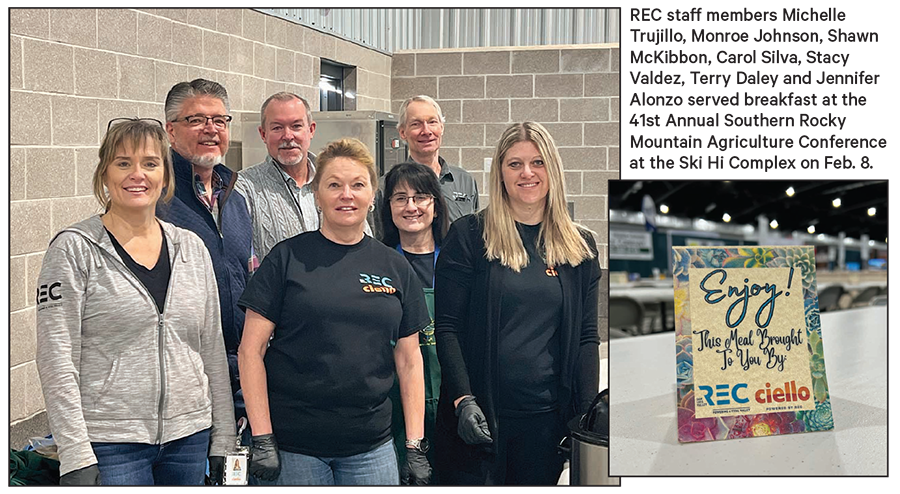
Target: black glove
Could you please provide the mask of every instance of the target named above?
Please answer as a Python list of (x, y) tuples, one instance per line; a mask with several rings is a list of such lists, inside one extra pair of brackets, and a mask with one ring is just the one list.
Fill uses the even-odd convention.
[(458, 421), (457, 433), (468, 445), (488, 444), (492, 444), (492, 439), (488, 425), (484, 414), (476, 402), (474, 396), (469, 396), (460, 401), (455, 411)]
[(225, 467), (225, 457), (221, 456), (209, 456), (208, 460), (209, 462), (209, 478), (212, 485), (224, 485)]
[(252, 443), (250, 455), (250, 460), (249, 473), (254, 476), (262, 480), (269, 481), (273, 481), (277, 479), (280, 473), (281, 468), (277, 445), (274, 434), (263, 434), (265, 435), (252, 436)]
[(407, 447), (406, 452), (406, 461), (402, 466), (400, 472), (400, 481), (401, 485), (429, 485), (432, 478), (432, 468), (426, 457), (426, 452), (421, 450)]
[(87, 467), (72, 471), (60, 477), (59, 485), (101, 485), (99, 468), (97, 464), (94, 464)]

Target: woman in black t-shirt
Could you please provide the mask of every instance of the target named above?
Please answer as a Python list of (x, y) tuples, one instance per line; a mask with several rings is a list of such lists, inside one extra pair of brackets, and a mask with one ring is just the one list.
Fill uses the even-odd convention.
[(567, 420), (586, 410), (599, 390), (598, 284), (600, 273), (595, 242), (590, 232), (575, 225), (568, 214), (561, 160), (551, 136), (540, 124), (529, 122), (511, 125), (502, 136), (493, 157), (489, 180), (489, 205), (484, 211), (458, 219), (450, 228), (435, 270), (435, 330), (442, 377), (435, 443), (435, 466), (442, 483), (551, 485), (557, 483), (563, 461), (556, 450)]
[[(418, 332), (431, 324), (421, 286), (411, 267), (399, 253), (364, 235), (364, 221), (373, 204), (377, 180), (373, 160), (363, 144), (353, 138), (330, 143), (319, 156), (312, 186), (321, 215), (320, 230), (294, 236), (274, 246), (252, 278), (238, 303), (248, 312), (238, 358), (246, 409), (253, 430), (250, 473), (266, 484), (289, 485), (381, 485), (398, 484), (398, 466), (391, 436), (391, 403), (387, 396), (397, 373), (406, 420), (407, 441), (418, 445), (424, 436), (424, 392), (422, 358), (418, 348)], [(428, 483), (432, 472), (423, 450), (414, 449), (401, 468), (401, 475), (407, 483)]]
[[(440, 245), (449, 228), (448, 213), (436, 174), (427, 166), (414, 163), (406, 163), (394, 166), (384, 177), (384, 193), (379, 208), (383, 242), (406, 257), (425, 289), (425, 295), (429, 308), (433, 308), (433, 297), (434, 269), (440, 250)], [(433, 438), (440, 383), (440, 371), (434, 337), (434, 325), (430, 325), (419, 333), (419, 344), (423, 357), (425, 385), (425, 438)], [(391, 392), (391, 398), (394, 402), (393, 433), (400, 463), (405, 460), (406, 450), (400, 443), (406, 435), (398, 385), (394, 385)], [(428, 452), (429, 461), (433, 456), (433, 450)]]

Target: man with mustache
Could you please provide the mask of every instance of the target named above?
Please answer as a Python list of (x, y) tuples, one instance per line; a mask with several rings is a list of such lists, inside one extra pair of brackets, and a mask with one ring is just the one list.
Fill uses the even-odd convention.
[[(237, 354), (244, 323), (244, 313), (236, 304), (245, 287), (251, 273), (259, 264), (252, 247), (252, 227), (244, 197), (233, 189), (238, 175), (222, 164), (229, 145), (229, 126), (233, 116), (229, 115), (229, 101), (226, 89), (217, 82), (201, 79), (196, 79), (190, 82), (181, 82), (170, 88), (165, 101), (165, 128), (171, 145), (175, 184), (174, 198), (169, 202), (160, 201), (157, 206), (157, 217), (191, 231), (201, 238), (210, 254), (217, 283), (221, 320), (237, 417), (245, 415), (238, 373)], [(217, 470), (224, 465), (216, 465)]]
[[(408, 143), (410, 156), (405, 163), (416, 163), (428, 166), (437, 176), (447, 207), (448, 216), (451, 223), (457, 219), (478, 210), (478, 192), (476, 182), (470, 174), (460, 167), (448, 164), (440, 154), (444, 129), (444, 118), (439, 104), (431, 96), (419, 95), (410, 98), (403, 102), (400, 108), (397, 127), (401, 138)], [(376, 212), (369, 218), (375, 227), (376, 235), (379, 239), (383, 237), (380, 221), (380, 213)], [(379, 187), (375, 202), (376, 206), (382, 203), (383, 188)]]
[(317, 124), (312, 120), (310, 104), (303, 98), (291, 92), (279, 92), (267, 97), (260, 110), (261, 123), (258, 132), (268, 151), (265, 161), (240, 171), (236, 187), (246, 199), (253, 225), (253, 246), (261, 261), (278, 242), (304, 232), (319, 230), (319, 217), (311, 186), (316, 171), (313, 153), (308, 150)]

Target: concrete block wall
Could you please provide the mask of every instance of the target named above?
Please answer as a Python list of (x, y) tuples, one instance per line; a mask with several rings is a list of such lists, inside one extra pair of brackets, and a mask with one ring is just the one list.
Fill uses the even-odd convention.
[[(481, 195), (481, 204), (487, 204), (485, 181), (488, 174), (483, 159), (492, 157), (497, 141), (509, 124), (528, 120), (539, 122), (549, 130), (558, 146), (564, 169), (568, 199), (575, 202), (575, 220), (594, 232), (600, 251), (600, 263), (606, 275), (608, 247), (608, 181), (619, 176), (619, 46), (608, 44), (534, 47), (454, 49), (407, 51), (398, 52), (393, 55), (391, 94), (393, 112), (397, 113), (404, 99), (419, 94), (431, 95), (441, 104), (446, 121), (441, 154), (446, 160), (460, 165), (475, 176)], [(600, 331), (602, 340), (608, 340), (608, 282), (605, 277), (601, 287)]]
[(44, 407), (34, 361), (35, 345), (35, 285), (45, 250), (54, 232), (99, 211), (91, 193), (91, 176), (96, 165), (98, 148), (110, 118), (129, 116), (151, 117), (163, 120), (163, 104), (167, 91), (176, 82), (202, 77), (218, 81), (228, 89), (234, 119), (226, 164), (239, 168), (241, 143), (240, 112), (257, 112), (267, 95), (286, 89), (306, 97), (317, 111), (320, 58), (357, 66), (357, 109), (390, 111), (390, 89), (391, 57), (306, 27), (248, 9), (10, 9), (10, 33), (10, 418), (13, 447), (21, 447), (19, 440), (29, 431), (40, 430), (46, 422), (42, 414)]
[(396, 52), (393, 56), (391, 94), (393, 112), (398, 112), (403, 99), (422, 93), (434, 97), (442, 107), (446, 121), (441, 155), (447, 160), (460, 165), (474, 175), (479, 186), (482, 204), (486, 204), (485, 170), (484, 159), (492, 157), (497, 141), (509, 124), (529, 120), (544, 124), (556, 140), (564, 166), (568, 199), (575, 202), (575, 220), (595, 232), (601, 252), (601, 267), (607, 267), (607, 181), (619, 177), (619, 45), (572, 45), (567, 46), (425, 50)]

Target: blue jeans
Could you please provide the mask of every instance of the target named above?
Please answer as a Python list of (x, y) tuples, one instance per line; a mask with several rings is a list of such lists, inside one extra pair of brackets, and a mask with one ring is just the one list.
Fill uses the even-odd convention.
[(279, 451), (281, 470), (279, 477), (274, 482), (259, 481), (259, 485), (399, 485), (399, 478), (397, 461), (392, 439), (385, 443), (371, 451), (347, 457), (326, 458), (309, 456), (301, 454)]
[(111, 443), (91, 442), (93, 450), (98, 460), (101, 483), (105, 485), (203, 485), (206, 469), (210, 434), (208, 429), (183, 438), (160, 445), (133, 443)]

